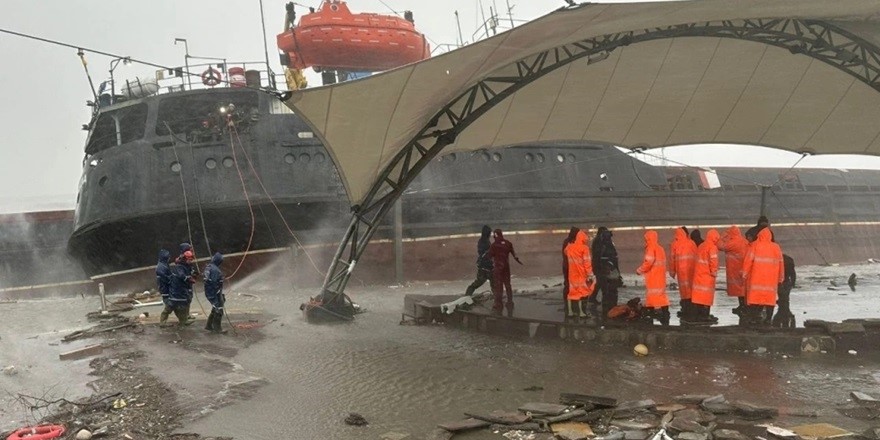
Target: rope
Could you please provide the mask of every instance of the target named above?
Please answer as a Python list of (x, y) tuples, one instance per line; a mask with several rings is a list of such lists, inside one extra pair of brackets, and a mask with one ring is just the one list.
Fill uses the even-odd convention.
[[(279, 207), (267, 190), (254, 166), (252, 161), (246, 149), (242, 147), (242, 150), (252, 172), (263, 192), (278, 213), (279, 217), (287, 230), (296, 243), (302, 250), (314, 269), (322, 276), (326, 275), (317, 265), (310, 254), (305, 248), (289, 225)], [(239, 145), (243, 145), (236, 128), (234, 126), (230, 129), (235, 136), (239, 143)]]
[[(185, 210), (185, 214), (187, 226), (188, 237), (191, 244), (193, 243), (188, 207), (188, 199), (185, 184), (183, 177), (183, 166), (180, 160), (176, 149), (177, 143), (177, 137), (172, 136), (173, 141), (172, 144), (172, 150), (175, 156), (176, 163), (180, 165), (182, 169), (178, 173), (180, 180), (184, 200)], [(201, 269), (198, 264), (196, 254), (196, 248), (193, 244), (192, 249), (194, 259), (194, 263), (198, 272), (201, 273)], [(196, 300), (202, 313), (206, 316), (208, 316), (198, 296), (194, 294), (193, 296)], [(173, 133), (167, 123), (168, 122), (163, 121), (170, 133)]]
[[(779, 196), (771, 188), (771, 194), (775, 197), (777, 201), (783, 209), (788, 217), (793, 219), (794, 218)], [(810, 245), (812, 248), (823, 261), (827, 265), (831, 265), (828, 261), (815, 245), (811, 244)], [(802, 229), (800, 231), (804, 238), (809, 242), (809, 237), (806, 236), (806, 232)]]
[[(233, 137), (230, 134), (230, 145), (236, 170), (241, 182), (244, 196), (248, 207), (251, 219), (251, 230), (247, 245), (238, 265), (231, 275), (226, 278), (231, 280), (240, 270), (250, 250), (252, 244), (255, 231), (255, 224), (256, 222), (255, 215), (243, 175), (240, 168), (238, 161)], [(235, 126), (231, 123), (228, 127), (231, 133), (234, 131)]]

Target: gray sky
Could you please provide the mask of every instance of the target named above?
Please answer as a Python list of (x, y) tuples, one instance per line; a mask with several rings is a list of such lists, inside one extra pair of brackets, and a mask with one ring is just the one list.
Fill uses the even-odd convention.
[[(85, 135), (80, 127), (89, 120), (89, 110), (84, 104), (92, 95), (75, 50), (0, 34), (0, 59), (6, 60), (0, 76), (5, 107), (0, 123), (0, 144), (4, 159), (0, 163), (0, 213), (73, 207), (80, 175)], [(176, 37), (188, 39), (191, 55), (221, 57), (231, 60), (258, 60), (264, 58), (258, 1), (156, 0), (147, 3), (115, 0), (4, 0), (0, 9), (0, 27), (172, 66), (183, 65), (183, 47), (172, 44)], [(515, 19), (533, 19), (565, 4), (561, 0), (383, 0), (397, 11), (412, 9), (418, 28), (437, 44), (455, 43), (458, 35), (453, 13), (459, 11), (465, 41), (470, 39), (482, 19), (477, 5), (481, 2), (487, 12), (494, 3), (503, 12), (510, 1)], [(718, 147), (666, 149), (666, 157), (695, 165), (791, 166), (798, 159), (798, 155), (774, 150), (741, 148), (720, 154)], [(880, 158), (819, 156), (805, 159), (799, 166), (880, 169)], [(270, 55), (275, 70), (279, 71), (274, 38), (283, 24), (284, 0), (264, 0)], [(107, 78), (111, 58), (87, 53), (90, 70), (96, 85)], [(391, 12), (378, 0), (349, 0), (349, 6), (356, 12)], [(133, 65), (119, 67), (115, 72), (116, 79), (153, 75), (155, 68)], [(318, 6), (319, 1), (299, 0), (304, 4)], [(312, 84), (320, 84), (312, 74)]]

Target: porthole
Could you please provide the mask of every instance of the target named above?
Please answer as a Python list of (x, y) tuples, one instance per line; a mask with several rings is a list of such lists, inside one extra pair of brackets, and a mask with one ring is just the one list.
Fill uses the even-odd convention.
[(231, 168), (234, 164), (234, 160), (230, 157), (224, 157), (222, 161), (223, 166), (227, 168)]
[(179, 173), (181, 170), (181, 164), (178, 162), (173, 162), (170, 167), (171, 171), (175, 173)]
[(545, 157), (542, 153), (538, 153), (536, 156), (538, 163), (544, 163), (545, 161)]
[(104, 176), (100, 178), (98, 183), (102, 188), (108, 181), (108, 177), (106, 176)]
[(489, 153), (487, 152), (483, 152), (481, 155), (483, 159), (483, 160), (487, 162), (491, 160), (491, 157)]
[(565, 160), (565, 156), (562, 154), (558, 154), (557, 157), (557, 161), (561, 163), (563, 163)]
[(205, 163), (206, 168), (214, 170), (217, 166), (217, 162), (215, 159), (211, 158), (210, 158), (206, 160)]
[(309, 154), (305, 153), (304, 153), (299, 156), (299, 160), (304, 163), (308, 163), (311, 159), (311, 157)]
[(527, 153), (525, 156), (525, 161), (529, 163), (531, 163), (535, 161), (535, 155), (531, 153)]
[(493, 152), (492, 159), (495, 162), (500, 162), (502, 158), (500, 153), (496, 153), (498, 152), (494, 153)]
[(567, 160), (572, 163), (575, 162), (576, 159), (574, 154), (568, 154), (567, 156)]
[(322, 153), (316, 153), (314, 157), (317, 164), (318, 163), (324, 163), (324, 162), (326, 158), (324, 154)]
[(284, 157), (284, 161), (288, 164), (293, 164), (296, 160), (295, 156), (292, 154), (286, 154)]

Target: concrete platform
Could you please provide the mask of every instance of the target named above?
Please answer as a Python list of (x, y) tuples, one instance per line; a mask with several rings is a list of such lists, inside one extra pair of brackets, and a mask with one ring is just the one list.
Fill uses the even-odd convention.
[(577, 323), (565, 322), (560, 289), (549, 288), (538, 292), (518, 292), (515, 296), (515, 307), (500, 313), (491, 310), (491, 301), (476, 304), (464, 310), (460, 308), (449, 314), (441, 313), (441, 305), (461, 297), (454, 295), (429, 296), (425, 295), (406, 295), (404, 319), (408, 317), (419, 323), (442, 322), (460, 329), (512, 337), (554, 339), (627, 347), (642, 343), (653, 349), (704, 351), (752, 351), (760, 349), (778, 353), (870, 351), (880, 350), (880, 329), (875, 325), (875, 320), (848, 320), (846, 325), (823, 322), (823, 326), (807, 321), (807, 327), (791, 329), (757, 329), (732, 326), (691, 327), (675, 325), (664, 327), (656, 324), (609, 322), (598, 324), (592, 321)]

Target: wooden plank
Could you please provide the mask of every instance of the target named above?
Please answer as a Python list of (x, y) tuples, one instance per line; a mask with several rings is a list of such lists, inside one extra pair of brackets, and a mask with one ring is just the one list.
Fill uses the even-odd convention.
[(101, 354), (103, 350), (103, 346), (100, 344), (95, 344), (78, 349), (62, 353), (59, 356), (60, 360), (64, 361), (71, 360), (76, 360)]

